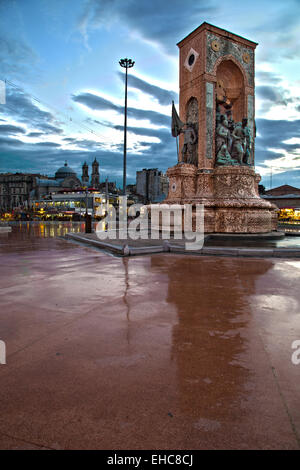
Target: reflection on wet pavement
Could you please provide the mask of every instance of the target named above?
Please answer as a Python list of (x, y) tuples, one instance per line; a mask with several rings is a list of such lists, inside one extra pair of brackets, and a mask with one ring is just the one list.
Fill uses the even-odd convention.
[(65, 236), (68, 232), (77, 233), (85, 231), (85, 222), (19, 222), (15, 222), (10, 224), (12, 228), (13, 233), (13, 237), (24, 240), (26, 239), (45, 238), (61, 237)]
[(225, 448), (295, 449), (300, 447), (300, 394), (299, 389), (300, 367), (291, 363), (292, 341), (300, 339), (299, 312), (299, 283), (300, 261), (266, 260), (157, 255), (135, 258), (116, 258), (92, 249), (69, 243), (59, 237), (67, 230), (82, 230), (80, 225), (61, 224), (56, 226), (41, 225), (14, 227), (12, 233), (0, 237), (1, 267), (0, 275), (1, 289), (0, 337), (7, 344), (7, 365), (0, 365), (0, 448), (9, 448), (186, 449)]

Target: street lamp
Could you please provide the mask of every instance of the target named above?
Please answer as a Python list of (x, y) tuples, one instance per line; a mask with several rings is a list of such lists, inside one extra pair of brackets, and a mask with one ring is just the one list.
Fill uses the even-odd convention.
[(85, 216), (87, 219), (88, 211), (88, 189), (86, 186), (85, 190), (86, 202), (85, 200), (86, 206), (86, 211)]
[(85, 233), (91, 233), (92, 231), (92, 218), (88, 213), (88, 195), (89, 191), (87, 186), (85, 190), (86, 200), (86, 205), (85, 222)]
[(119, 62), (120, 66), (126, 69), (125, 78), (125, 102), (124, 123), (124, 147), (123, 168), (123, 194), (125, 197), (126, 193), (126, 161), (127, 139), (127, 82), (128, 68), (132, 68), (134, 66), (135, 62), (130, 59), (126, 58), (125, 59), (121, 59)]

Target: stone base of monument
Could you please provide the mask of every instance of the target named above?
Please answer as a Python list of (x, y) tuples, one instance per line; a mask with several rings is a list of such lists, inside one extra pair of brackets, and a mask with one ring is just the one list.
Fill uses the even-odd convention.
[[(193, 231), (196, 227), (196, 218), (197, 204), (204, 204), (204, 233), (266, 233), (276, 231), (277, 227), (277, 207), (259, 196), (258, 189), (258, 184), (261, 178), (250, 166), (220, 166), (213, 169), (198, 169), (193, 165), (182, 163), (168, 169), (167, 174), (170, 180), (168, 197), (162, 204), (169, 206), (172, 213), (171, 205), (175, 204), (180, 205), (191, 204), (193, 213)], [(174, 226), (174, 232), (180, 229)]]

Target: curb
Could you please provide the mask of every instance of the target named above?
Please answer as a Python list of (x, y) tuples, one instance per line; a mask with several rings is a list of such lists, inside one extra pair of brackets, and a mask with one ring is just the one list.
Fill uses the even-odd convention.
[(214, 247), (204, 247), (200, 250), (194, 251), (192, 250), (186, 251), (184, 247), (170, 244), (170, 242), (164, 240), (162, 245), (145, 246), (137, 247), (133, 247), (124, 242), (123, 246), (111, 244), (107, 242), (90, 239), (80, 235), (71, 233), (67, 233), (65, 239), (78, 241), (82, 243), (96, 247), (120, 256), (134, 256), (167, 252), (178, 254), (205, 256), (219, 256), (236, 257), (271, 258), (300, 258), (300, 249), (296, 248), (248, 248)]

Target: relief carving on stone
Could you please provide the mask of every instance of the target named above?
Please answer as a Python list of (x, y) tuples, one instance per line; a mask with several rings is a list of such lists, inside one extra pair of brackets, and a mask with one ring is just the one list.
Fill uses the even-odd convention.
[(217, 112), (216, 135), (216, 166), (223, 165), (230, 165), (251, 166), (252, 163), (251, 158), (251, 153), (252, 143), (250, 128), (247, 125), (248, 119), (243, 117), (242, 122), (235, 123), (232, 119), (227, 117), (229, 113), (218, 115)]

